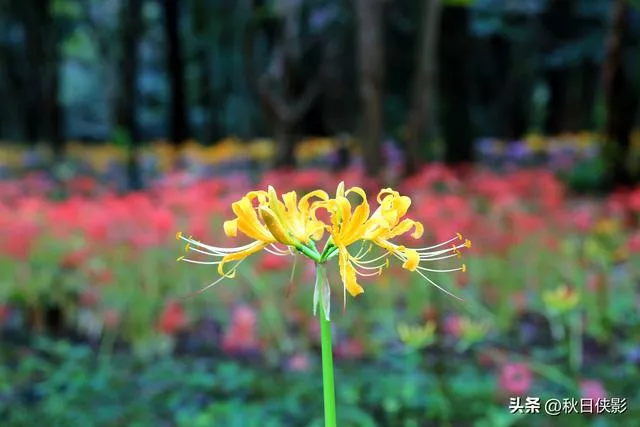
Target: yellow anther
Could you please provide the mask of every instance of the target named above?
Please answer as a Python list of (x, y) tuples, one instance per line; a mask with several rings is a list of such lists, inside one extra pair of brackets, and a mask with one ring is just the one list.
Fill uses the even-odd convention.
[(176, 233), (176, 240), (180, 240), (182, 237), (182, 232), (180, 231)]
[(462, 268), (461, 266), (462, 270), (460, 271), (465, 272), (466, 272), (467, 268), (466, 270), (466, 264), (462, 264)]
[(463, 237), (461, 233), (457, 233), (457, 236), (459, 240), (463, 240)]
[(188, 242), (185, 246), (185, 252), (188, 252), (190, 249), (190, 245)]
[(465, 247), (470, 248), (471, 248), (471, 241), (468, 239), (466, 239), (465, 243)]
[(184, 259), (184, 256), (181, 256), (177, 258), (176, 261), (180, 261)]

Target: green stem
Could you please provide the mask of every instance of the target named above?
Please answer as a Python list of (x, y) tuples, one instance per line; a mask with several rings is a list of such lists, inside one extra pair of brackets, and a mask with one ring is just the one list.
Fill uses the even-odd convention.
[(322, 365), (324, 400), (325, 427), (337, 427), (336, 416), (335, 391), (334, 382), (334, 374), (332, 349), (331, 323), (327, 318), (324, 307), (324, 304), (320, 304), (322, 312), (320, 317), (321, 327), (321, 343)]
[(334, 237), (330, 236), (325, 245), (321, 254), (321, 259), (326, 259), (326, 255), (327, 256), (329, 251), (335, 247), (334, 243), (333, 242), (333, 238)]
[(320, 262), (320, 256), (317, 251), (311, 249), (301, 244), (296, 246), (296, 249), (317, 263)]
[(578, 376), (579, 374), (582, 363), (582, 337), (580, 313), (572, 313), (569, 319), (569, 365), (574, 376)]

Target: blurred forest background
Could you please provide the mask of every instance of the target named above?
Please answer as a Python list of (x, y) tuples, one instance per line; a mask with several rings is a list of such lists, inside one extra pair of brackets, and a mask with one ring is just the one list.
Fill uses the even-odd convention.
[[(391, 262), (379, 267), (382, 274), (361, 277), (366, 292), (343, 306), (339, 267), (331, 268), (338, 424), (342, 427), (551, 427), (638, 427), (640, 409), (640, 0), (0, 0), (0, 419), (3, 426), (30, 427), (47, 420), (48, 426), (259, 427), (322, 427), (319, 323), (312, 310), (315, 264), (272, 253), (252, 255), (234, 277), (193, 298), (183, 298), (217, 280), (216, 268), (173, 262), (195, 248), (175, 242), (176, 231), (217, 247), (243, 244), (225, 234), (224, 221), (234, 217), (231, 205), (252, 190), (274, 186), (279, 193), (324, 189), (332, 196), (339, 182), (366, 187), (374, 211), (379, 188), (392, 187), (413, 200), (408, 216), (424, 224), (424, 236), (397, 243), (434, 249), (466, 237), (474, 244), (460, 256), (421, 257), (428, 279)], [(515, 396), (598, 401), (603, 412), (556, 417), (509, 413), (508, 402)], [(465, 300), (460, 303), (429, 284), (429, 280)]]
[(378, 175), (383, 164), (382, 141), (390, 137), (406, 152), (406, 173), (414, 173), (422, 161), (435, 158), (454, 164), (473, 160), (474, 142), (485, 136), (514, 141), (532, 132), (549, 135), (592, 130), (615, 142), (608, 151), (610, 178), (620, 184), (629, 184), (633, 174), (622, 160), (629, 159), (633, 128), (639, 123), (640, 65), (640, 13), (634, 0), (443, 0), (439, 1), (241, 0), (129, 0), (3, 0), (0, 7), (0, 132), (1, 140), (51, 144), (57, 155), (63, 155), (66, 141), (100, 142), (111, 141), (135, 146), (143, 141), (166, 139), (178, 146), (191, 138), (208, 145), (231, 135), (244, 139), (271, 136), (278, 142), (275, 166), (291, 166), (295, 143), (301, 136), (357, 136), (366, 147), (364, 161), (368, 175)]

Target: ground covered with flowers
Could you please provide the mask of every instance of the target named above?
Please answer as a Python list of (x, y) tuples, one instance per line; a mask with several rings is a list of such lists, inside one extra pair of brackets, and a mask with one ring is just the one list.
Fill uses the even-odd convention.
[[(120, 196), (93, 178), (69, 179), (64, 200), (50, 200), (52, 181), (38, 173), (0, 183), (0, 281), (0, 417), (7, 426), (30, 426), (45, 418), (49, 425), (118, 426), (322, 426), (322, 407), (318, 317), (313, 316), (314, 265), (307, 260), (282, 257), (268, 253), (253, 254), (237, 271), (236, 276), (194, 297), (187, 297), (218, 278), (217, 268), (175, 262), (184, 245), (175, 241), (176, 230), (217, 246), (237, 246), (238, 240), (225, 235), (222, 222), (234, 218), (230, 206), (251, 190), (274, 186), (279, 192), (323, 189), (331, 195), (341, 179), (350, 187), (362, 182), (358, 167), (339, 173), (316, 169), (254, 175), (244, 173), (203, 179), (192, 171), (163, 175), (142, 192)], [(413, 199), (408, 216), (425, 224), (418, 246), (430, 246), (462, 234), (474, 243), (463, 255), (466, 273), (436, 273), (428, 277), (464, 301), (449, 296), (392, 261), (383, 274), (359, 279), (365, 291), (342, 306), (342, 283), (336, 267), (329, 275), (336, 299), (332, 310), (339, 426), (556, 426), (635, 426), (640, 418), (637, 384), (640, 379), (640, 226), (640, 188), (599, 198), (574, 197), (552, 172), (536, 169), (493, 172), (479, 168), (459, 173), (434, 164), (394, 188)], [(625, 413), (577, 414), (550, 417), (539, 414), (509, 414), (510, 396), (550, 398), (625, 398)]]

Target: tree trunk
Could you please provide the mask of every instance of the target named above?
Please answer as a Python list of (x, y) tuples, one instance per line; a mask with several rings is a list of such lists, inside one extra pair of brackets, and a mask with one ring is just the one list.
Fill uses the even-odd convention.
[(437, 55), (437, 45), (439, 34), (442, 5), (441, 0), (424, 0), (423, 5), (422, 26), (421, 30), (420, 47), (417, 54), (417, 64), (415, 72), (415, 79), (413, 89), (413, 99), (407, 127), (406, 143), (407, 141), (405, 175), (412, 175), (417, 172), (422, 162), (422, 154), (420, 148), (420, 142), (426, 125), (430, 126), (434, 125), (433, 114), (436, 93)]
[[(278, 37), (274, 39), (274, 46), (271, 52), (270, 62), (266, 71), (259, 76), (255, 76), (253, 70), (247, 70), (252, 81), (258, 81), (257, 89), (260, 101), (266, 116), (272, 127), (277, 144), (277, 149), (274, 167), (279, 168), (289, 168), (295, 166), (295, 131), (318, 97), (324, 84), (324, 79), (326, 68), (324, 64), (315, 76), (308, 83), (297, 85), (300, 63), (303, 59), (305, 49), (300, 46), (299, 22), (300, 16), (299, 4), (287, 3), (280, 11), (281, 31)], [(252, 57), (252, 43), (247, 43), (247, 56)]]
[(197, 60), (200, 69), (199, 82), (199, 101), (203, 114), (203, 129), (201, 134), (202, 142), (208, 144), (221, 137), (219, 118), (219, 111), (217, 111), (213, 94), (213, 86), (211, 82), (211, 78), (212, 70), (210, 58), (204, 46), (199, 51)]
[(62, 107), (60, 101), (60, 61), (61, 57), (59, 44), (60, 36), (60, 31), (52, 15), (51, 6), (52, 1), (46, 1), (46, 10), (44, 15), (42, 49), (45, 56), (45, 74), (43, 77), (43, 106), (46, 124), (47, 124), (47, 137), (52, 148), (55, 159), (61, 159), (64, 153), (64, 138), (62, 134)]
[(34, 144), (40, 140), (45, 135), (45, 124), (43, 108), (43, 79), (46, 57), (43, 52), (44, 26), (45, 17), (48, 12), (47, 7), (47, 2), (43, 1), (37, 2), (25, 2), (19, 3), (19, 12), (26, 36), (26, 52), (27, 64), (23, 82), (26, 100), (26, 109), (24, 117), (24, 130), (25, 138), (29, 143)]
[(341, 43), (329, 43), (326, 49), (323, 61), (327, 65), (326, 82), (326, 88), (321, 96), (323, 125), (328, 129), (328, 133), (336, 135), (337, 145), (336, 143), (337, 160), (334, 166), (335, 170), (342, 170), (348, 167), (350, 160), (350, 153), (348, 147), (348, 135), (345, 133), (352, 129), (353, 125), (352, 120), (353, 103), (349, 94), (349, 85), (345, 71), (345, 66), (342, 62), (343, 54), (343, 47)]
[(471, 39), (468, 31), (469, 23), (468, 11), (467, 7), (444, 7), (442, 18), (442, 27), (448, 29), (447, 36), (442, 38), (440, 51), (441, 65), (439, 79), (441, 90), (441, 106), (440, 116), (444, 139), (446, 144), (445, 157), (445, 162), (450, 165), (457, 165), (471, 162), (473, 158), (473, 134), (471, 126), (470, 106), (469, 69), (468, 59), (472, 53)]
[(580, 130), (595, 130), (594, 119), (594, 108), (596, 100), (599, 76), (599, 68), (595, 62), (591, 60), (584, 60), (581, 66), (582, 68), (582, 74), (580, 100), (581, 107), (580, 122)]
[(166, 0), (161, 2), (164, 10), (164, 28), (167, 47), (166, 64), (166, 71), (168, 75), (170, 89), (169, 118), (170, 127), (169, 131), (170, 139), (176, 146), (180, 146), (189, 136), (187, 109), (185, 96), (184, 67), (182, 59), (182, 52), (180, 32), (180, 16), (181, 10), (180, 5), (183, 3), (179, 0)]
[(612, 154), (610, 174), (611, 180), (614, 185), (621, 186), (631, 185), (633, 180), (626, 163), (629, 156), (630, 144), (630, 135), (633, 127), (636, 109), (638, 105), (637, 97), (634, 93), (632, 81), (626, 70), (623, 60), (629, 29), (629, 6), (627, 0), (617, 0), (613, 7), (613, 20), (606, 47), (606, 57), (604, 65), (604, 82), (607, 114), (606, 131)]
[(206, 0), (196, 0), (191, 2), (190, 12), (192, 19), (193, 32), (192, 36), (199, 40), (197, 44), (196, 61), (198, 69), (198, 103), (202, 113), (201, 130), (198, 135), (204, 144), (208, 144), (217, 140), (223, 136), (220, 120), (220, 114), (216, 100), (212, 78), (214, 71), (212, 61), (212, 57), (220, 42), (219, 32), (216, 28), (218, 24), (211, 21), (211, 13), (220, 13), (218, 8)]
[[(571, 75), (573, 70), (568, 66), (558, 67), (547, 69), (544, 74), (549, 90), (549, 98), (544, 128), (544, 132), (549, 135), (558, 134), (566, 130), (566, 116)], [(552, 53), (575, 36), (574, 4), (563, 0), (551, 0), (547, 9), (542, 16), (543, 32), (542, 48), (545, 56)]]
[(128, 152), (127, 168), (129, 189), (138, 191), (142, 186), (142, 181), (138, 158), (140, 135), (136, 114), (138, 97), (137, 90), (137, 79), (139, 67), (138, 48), (141, 33), (142, 9), (142, 0), (130, 0), (122, 6), (122, 13), (121, 22), (123, 26), (122, 31), (122, 43), (123, 51), (121, 59), (120, 76), (121, 83), (116, 115), (117, 127), (126, 133), (126, 140)]
[(365, 170), (367, 176), (376, 180), (380, 179), (382, 170), (384, 166), (382, 155), (383, 123), (383, 102), (384, 52), (382, 17), (383, 5), (381, 0), (356, 0), (358, 35), (357, 39), (359, 59), (360, 87), (360, 95), (363, 109), (362, 142)]

